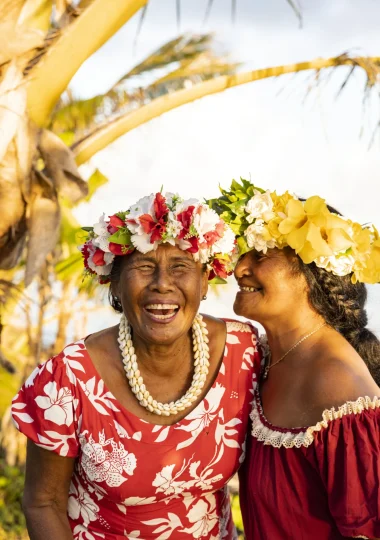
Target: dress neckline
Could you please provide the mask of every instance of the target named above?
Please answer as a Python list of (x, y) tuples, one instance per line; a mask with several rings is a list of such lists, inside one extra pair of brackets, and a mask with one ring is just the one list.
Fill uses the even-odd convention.
[(225, 324), (225, 340), (222, 360), (220, 363), (215, 379), (202, 400), (198, 404), (194, 409), (191, 409), (189, 413), (181, 419), (172, 424), (157, 424), (148, 421), (141, 418), (125, 407), (123, 406), (110, 390), (98, 371), (86, 347), (85, 341), (91, 334), (88, 335), (77, 342), (83, 345), (85, 353), (97, 380), (102, 382), (105, 391), (115, 402), (122, 413), (130, 418), (134, 419), (137, 422), (150, 426), (157, 426), (160, 428), (175, 428), (180, 426), (184, 422), (189, 421), (189, 416), (194, 414), (197, 410), (202, 408), (203, 405), (210, 393), (219, 383), (225, 369), (225, 359), (228, 357), (229, 351), (226, 355), (227, 345), (228, 327), (229, 319), (221, 319)]
[(257, 386), (254, 392), (253, 406), (250, 416), (252, 423), (251, 435), (260, 442), (278, 448), (308, 447), (314, 442), (315, 434), (329, 427), (330, 424), (342, 419), (347, 416), (356, 416), (362, 414), (369, 414), (371, 410), (376, 410), (380, 411), (380, 397), (376, 396), (372, 399), (368, 397), (360, 397), (355, 401), (348, 401), (337, 408), (326, 409), (321, 415), (321, 420), (312, 426), (297, 428), (284, 428), (275, 426), (266, 419), (262, 406), (259, 391)]

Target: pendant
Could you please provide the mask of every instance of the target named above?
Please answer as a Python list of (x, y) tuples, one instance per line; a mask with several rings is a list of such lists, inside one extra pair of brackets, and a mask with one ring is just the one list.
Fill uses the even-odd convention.
[(266, 380), (268, 377), (268, 375), (270, 367), (268, 364), (265, 368), (262, 376), (263, 380)]

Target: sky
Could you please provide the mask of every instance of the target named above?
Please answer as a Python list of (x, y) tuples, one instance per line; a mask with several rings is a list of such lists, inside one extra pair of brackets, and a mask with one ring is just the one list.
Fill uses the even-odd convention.
[[(179, 192), (184, 197), (209, 197), (218, 195), (218, 184), (228, 186), (232, 178), (247, 177), (263, 188), (292, 191), (301, 196), (320, 195), (349, 218), (365, 223), (372, 222), (380, 227), (380, 136), (370, 145), (371, 135), (380, 115), (379, 98), (373, 97), (364, 111), (362, 102), (365, 77), (357, 71), (338, 97), (338, 90), (347, 71), (341, 70), (327, 84), (312, 88), (310, 74), (303, 73), (244, 85), (181, 107), (132, 131), (92, 158), (91, 163), (81, 169), (85, 177), (96, 166), (110, 179), (109, 184), (98, 191), (89, 204), (85, 203), (76, 208), (77, 216), (82, 224), (93, 224), (103, 212), (108, 214), (128, 207), (140, 197), (160, 189)], [(208, 22), (202, 26), (207, 0), (182, 0), (181, 32), (214, 31), (219, 48), (230, 53), (232, 59), (243, 63), (242, 71), (347, 53), (380, 56), (380, 34), (378, 28), (380, 1), (373, 0), (302, 0), (303, 22), (302, 28), (286, 0), (237, 0), (237, 21), (231, 22), (231, 0), (215, 0)], [(133, 46), (139, 16), (129, 22), (99, 51), (82, 66), (72, 81), (71, 88), (77, 96), (88, 97), (105, 91), (134, 65), (165, 42), (178, 34), (174, 0), (151, 0), (137, 46)], [(221, 287), (218, 297), (210, 294), (201, 311), (220, 316), (233, 316), (232, 304), (236, 288), (232, 280), (230, 285)], [(380, 335), (380, 285), (369, 287), (369, 326)], [(90, 332), (113, 323), (117, 320), (108, 314), (92, 320)]]

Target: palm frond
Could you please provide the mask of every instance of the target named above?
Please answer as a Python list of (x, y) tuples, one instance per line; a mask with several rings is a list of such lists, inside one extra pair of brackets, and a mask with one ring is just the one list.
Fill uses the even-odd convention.
[[(228, 57), (217, 55), (213, 50), (214, 45), (212, 33), (192, 36), (182, 35), (170, 41), (155, 51), (146, 59), (133, 68), (105, 93), (86, 100), (77, 100), (68, 94), (53, 113), (50, 129), (61, 136), (75, 146), (76, 142), (106, 123), (125, 113), (145, 104), (161, 95), (183, 88), (217, 76), (231, 74), (237, 70), (239, 64), (230, 61)], [(139, 78), (148, 73), (153, 82), (142, 87)]]
[(190, 87), (186, 87), (162, 96), (151, 99), (147, 98), (140, 107), (129, 111), (112, 121), (99, 128), (72, 146), (76, 156), (76, 163), (82, 164), (92, 157), (95, 153), (101, 150), (122, 135), (150, 120), (159, 116), (168, 111), (206, 96), (221, 92), (233, 87), (255, 81), (308, 70), (318, 72), (347, 67), (363, 70), (366, 75), (366, 92), (372, 90), (380, 82), (380, 57), (356, 57), (345, 54), (326, 59), (320, 58), (310, 61), (287, 65), (278, 66), (230, 75), (224, 75), (203, 81)]

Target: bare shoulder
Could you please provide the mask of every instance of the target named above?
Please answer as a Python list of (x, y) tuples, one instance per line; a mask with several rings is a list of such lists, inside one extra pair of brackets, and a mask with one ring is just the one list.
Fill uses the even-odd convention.
[(323, 411), (341, 406), (348, 402), (353, 402), (362, 397), (371, 397), (380, 396), (380, 390), (370, 374), (364, 362), (356, 352), (350, 347), (339, 352), (327, 350), (323, 356), (317, 360), (310, 363), (307, 375), (303, 379), (302, 388), (300, 397), (310, 424), (320, 420)]
[(93, 351), (97, 351), (105, 349), (109, 350), (110, 343), (114, 344), (117, 337), (118, 331), (118, 325), (115, 326), (106, 328), (90, 335), (86, 339), (85, 343), (86, 347), (89, 352)]
[(211, 316), (206, 314), (202, 314), (203, 319), (207, 326), (208, 331), (210, 336), (214, 339), (221, 339), (221, 340), (225, 338), (226, 330), (226, 324), (222, 319)]

